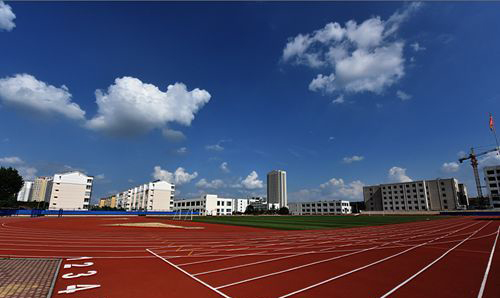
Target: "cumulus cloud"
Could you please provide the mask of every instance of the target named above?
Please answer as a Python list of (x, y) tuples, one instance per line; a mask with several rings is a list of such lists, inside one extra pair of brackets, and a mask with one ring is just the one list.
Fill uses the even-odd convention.
[(413, 180), (408, 176), (406, 174), (406, 170), (405, 168), (397, 167), (396, 166), (389, 169), (388, 177), (391, 182), (410, 182)]
[(343, 26), (336, 22), (327, 23), (324, 28), (305, 34), (300, 34), (293, 38), (290, 38), (283, 51), (282, 60), (286, 62), (303, 65), (313, 68), (329, 68), (331, 73), (325, 74), (319, 73), (310, 83), (308, 88), (312, 91), (317, 91), (325, 93), (352, 93), (367, 92), (380, 93), (386, 88), (400, 80), (405, 75), (403, 53), (404, 41), (398, 39), (396, 34), (401, 24), (415, 11), (419, 8), (420, 4), (412, 3), (400, 11), (395, 12), (386, 22), (379, 17), (372, 17), (359, 24), (354, 20), (350, 20)]
[(341, 104), (345, 102), (344, 97), (344, 95), (342, 95), (338, 96), (334, 101), (333, 99), (332, 103), (337, 104)]
[(183, 155), (181, 154), (185, 154), (187, 153), (187, 149), (186, 147), (182, 147), (178, 149), (177, 148), (176, 153)]
[(25, 180), (32, 180), (35, 178), (36, 174), (38, 171), (36, 168), (27, 166), (22, 166), (17, 168), (19, 172), (19, 173), (23, 178)]
[(412, 98), (412, 96), (400, 90), (397, 90), (396, 95), (399, 98), (403, 101), (406, 101)]
[(497, 151), (492, 151), (494, 152), (489, 152), (489, 153), (479, 158), (478, 163), (479, 163), (479, 167), (492, 166), (500, 165), (500, 153)]
[(0, 164), (8, 164), (12, 165), (19, 164), (23, 164), (24, 162), (21, 158), (14, 156), (10, 156), (12, 157), (6, 157), (0, 158)]
[(207, 145), (206, 144), (205, 149), (211, 151), (215, 151), (219, 152), (224, 150), (224, 146), (223, 148), (220, 144), (215, 144), (213, 145)]
[(359, 156), (355, 155), (351, 157), (344, 157), (343, 160), (344, 163), (350, 163), (354, 162), (361, 161), (364, 159), (364, 156)]
[(0, 30), (12, 31), (15, 26), (14, 20), (16, 17), (12, 10), (11, 6), (7, 4), (6, 4), (2, 1), (0, 1)]
[(441, 169), (443, 172), (448, 173), (453, 173), (458, 171), (459, 169), (459, 164), (456, 162), (450, 162), (448, 163), (446, 162), (442, 165)]
[(426, 50), (426, 48), (422, 46), (417, 42), (411, 44), (410, 45), (415, 52), (417, 52)]
[(223, 172), (228, 173), (230, 172), (230, 170), (227, 162), (222, 162), (220, 166), (220, 168)]
[(196, 187), (201, 188), (206, 188), (217, 189), (221, 188), (225, 186), (224, 182), (220, 179), (216, 179), (214, 180), (208, 181), (204, 178), (202, 178), (196, 183)]
[(101, 180), (105, 179), (105, 175), (103, 174), (99, 174), (94, 177), (96, 181), (97, 180)]
[(258, 179), (258, 175), (256, 171), (252, 171), (247, 177), (240, 182), (240, 186), (247, 189), (254, 189), (263, 188), (263, 181)]
[(320, 189), (322, 190), (322, 194), (332, 198), (358, 199), (362, 198), (363, 190), (364, 183), (358, 180), (353, 181), (349, 183), (345, 183), (343, 179), (332, 178), (328, 181), (320, 185)]
[(10, 105), (22, 108), (26, 108), (40, 113), (49, 114), (59, 114), (71, 119), (77, 120), (81, 120), (85, 119), (85, 112), (75, 103), (71, 101), (71, 95), (67, 87), (63, 85), (59, 88), (38, 80), (34, 76), (27, 74), (17, 74), (17, 75), (0, 79), (0, 98), (6, 105)]
[(163, 169), (159, 166), (155, 166), (152, 175), (154, 179), (166, 181), (177, 185), (181, 185), (189, 182), (194, 179), (198, 176), (198, 172), (194, 172), (191, 174), (187, 172), (186, 172), (184, 168), (180, 167), (177, 168), (174, 173), (168, 171)]
[[(98, 114), (86, 123), (86, 128), (114, 135), (134, 135), (144, 133), (155, 128), (163, 128), (170, 122), (175, 122), (182, 125), (189, 126), (193, 120), (197, 111), (210, 101), (211, 96), (208, 92), (197, 88), (189, 91), (184, 83), (177, 83), (168, 86), (166, 91), (164, 92), (154, 85), (145, 83), (136, 78), (126, 76), (115, 80), (114, 84), (108, 87), (107, 91), (97, 90), (95, 94), (98, 107)], [(167, 130), (167, 136), (173, 132)]]
[(165, 129), (162, 129), (162, 134), (166, 139), (171, 141), (176, 142), (182, 141), (186, 139), (185, 135), (180, 131), (175, 130), (167, 128), (163, 128)]

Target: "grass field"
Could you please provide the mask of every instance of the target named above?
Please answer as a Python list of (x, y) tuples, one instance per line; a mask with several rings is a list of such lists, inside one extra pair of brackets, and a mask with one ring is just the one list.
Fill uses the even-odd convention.
[(202, 216), (193, 218), (193, 221), (201, 222), (222, 224), (244, 226), (285, 230), (301, 230), (320, 229), (343, 228), (383, 225), (388, 224), (404, 223), (417, 221), (441, 219), (446, 218), (441, 216)]

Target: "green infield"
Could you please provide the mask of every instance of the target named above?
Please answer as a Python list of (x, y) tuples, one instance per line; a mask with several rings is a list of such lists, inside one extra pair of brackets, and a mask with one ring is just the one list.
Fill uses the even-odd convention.
[(265, 228), (287, 230), (300, 230), (321, 229), (344, 228), (381, 225), (403, 223), (418, 221), (441, 219), (447, 218), (442, 216), (352, 216), (263, 216), (250, 216), (200, 216), (193, 218), (193, 221), (211, 223)]

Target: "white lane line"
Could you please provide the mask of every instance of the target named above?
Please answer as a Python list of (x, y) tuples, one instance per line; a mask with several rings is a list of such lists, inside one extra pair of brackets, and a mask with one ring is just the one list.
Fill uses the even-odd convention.
[[(439, 239), (443, 238), (449, 235), (472, 226), (469, 226), (464, 228), (451, 232), (445, 235), (426, 242), (420, 244), (390, 256), (384, 258), (366, 265), (344, 273), (320, 282), (299, 290), (289, 293), (279, 297), (280, 298), (290, 297), (291, 296), (308, 290), (312, 288), (317, 287), (324, 284), (351, 274), (386, 261), (393, 258), (420, 247)], [(471, 235), (473, 235), (478, 232), (488, 224), (487, 224), (476, 231)]]
[(390, 295), (406, 284), (425, 271), (439, 261), (456, 248), (461, 245), (472, 237), (489, 224), (492, 222), (490, 220), (488, 223), (463, 240), (456, 245), (449, 249), (443, 254), (430, 263), (426, 266), (410, 277), (382, 296), (380, 297), (383, 298), (387, 297)]
[(199, 279), (189, 273), (161, 256), (148, 249), (145, 250), (147, 251), (158, 258), (170, 265), (176, 269), (182, 272), (193, 279), (207, 287), (220, 295), (227, 298), (229, 298), (231, 297), (227, 295), (215, 288), (211, 286)]
[[(402, 239), (388, 242), (382, 245), (378, 245), (370, 248), (364, 249), (359, 251), (338, 256), (318, 261), (298, 266), (283, 270), (274, 272), (267, 274), (235, 282), (217, 287), (217, 289), (223, 288), (240, 284), (259, 279), (295, 270), (326, 262), (338, 259), (352, 255), (375, 249), (378, 247), (388, 244), (391, 244), (407, 240), (416, 237), (423, 236), (421, 235), (417, 235), (409, 237)], [(468, 226), (451, 232), (445, 235), (435, 239), (435, 240), (440, 239), (449, 235), (478, 224), (479, 223), (475, 223)], [(404, 251), (406, 252), (419, 246), (416, 246)], [(418, 245), (421, 246), (428, 242)], [(433, 232), (432, 230), (429, 234)]]
[(496, 237), (493, 245), (489, 259), (481, 285), (480, 290), (477, 297), (480, 298), (483, 296), (484, 291), (486, 284), (488, 276), (491, 266), (496, 245), (500, 232), (500, 225), (497, 229)]

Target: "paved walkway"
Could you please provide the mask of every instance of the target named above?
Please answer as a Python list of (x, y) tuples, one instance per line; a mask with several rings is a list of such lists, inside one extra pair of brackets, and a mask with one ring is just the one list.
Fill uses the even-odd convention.
[(12, 259), (0, 259), (0, 298), (19, 298), (23, 297), (30, 298), (49, 297), (51, 286), (57, 270), (60, 264), (60, 259), (16, 258)]

